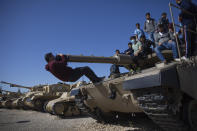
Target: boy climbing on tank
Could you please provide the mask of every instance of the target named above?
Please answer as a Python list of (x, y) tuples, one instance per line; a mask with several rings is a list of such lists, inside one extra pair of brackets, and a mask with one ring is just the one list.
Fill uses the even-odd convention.
[(97, 76), (88, 66), (82, 67), (80, 67), (73, 69), (71, 67), (67, 66), (67, 57), (65, 55), (61, 54), (60, 54), (55, 57), (52, 53), (48, 53), (46, 54), (45, 55), (45, 59), (48, 64), (45, 67), (46, 70), (50, 72), (56, 77), (61, 80), (67, 82), (74, 82), (78, 80), (78, 79), (84, 75), (88, 78), (94, 83), (99, 82), (103, 80), (103, 77), (97, 77)]

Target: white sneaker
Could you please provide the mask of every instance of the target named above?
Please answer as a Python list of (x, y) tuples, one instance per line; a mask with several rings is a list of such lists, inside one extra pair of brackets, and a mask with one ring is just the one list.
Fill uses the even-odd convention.
[(175, 58), (174, 61), (179, 62), (182, 60), (179, 58)]
[(180, 58), (182, 59), (180, 60), (183, 60), (188, 61), (189, 59), (184, 56)]

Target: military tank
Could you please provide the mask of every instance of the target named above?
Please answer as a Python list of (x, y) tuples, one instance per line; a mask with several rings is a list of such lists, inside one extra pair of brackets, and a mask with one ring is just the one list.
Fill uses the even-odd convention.
[(68, 89), (69, 91), (69, 85), (64, 83), (58, 83), (56, 84), (46, 85), (42, 85), (42, 90), (29, 92), (24, 99), (25, 99), (25, 105), (32, 109), (34, 109), (40, 111), (46, 111), (46, 106), (50, 100), (56, 99), (60, 97), (61, 96), (63, 92), (67, 92)]
[(8, 109), (14, 108), (12, 106), (12, 102), (18, 98), (20, 97), (21, 93), (17, 92), (13, 92), (4, 90), (1, 90), (6, 93), (2, 95), (4, 96), (2, 97), (4, 97), (1, 103), (1, 106), (4, 108), (10, 108)]
[[(80, 110), (89, 114), (95, 119), (100, 122), (109, 122), (114, 121), (118, 119), (124, 119), (128, 120), (131, 116), (135, 114), (136, 115), (143, 113), (143, 110), (139, 108), (140, 107), (136, 104), (137, 102), (134, 98), (132, 92), (123, 90), (123, 84), (126, 78), (127, 78), (133, 75), (130, 73), (124, 73), (119, 75), (119, 77), (115, 78), (109, 78), (104, 80), (104, 81), (97, 83), (92, 83), (84, 84), (78, 88), (75, 88), (71, 91), (71, 95), (74, 95), (75, 97), (76, 104)], [(81, 56), (67, 55), (66, 54), (65, 59), (66, 57), (68, 62), (77, 62), (100, 63), (108, 63), (126, 66), (133, 63), (131, 56), (127, 55), (120, 54), (115, 56), (109, 57), (105, 57), (85, 56)], [(143, 65), (144, 68), (153, 66), (155, 62), (159, 61), (155, 54), (152, 54), (148, 56), (149, 61), (140, 61), (140, 65)], [(172, 57), (171, 51), (164, 51), (163, 54), (167, 57), (172, 59), (171, 55)], [(112, 94), (115, 94), (115, 98), (111, 97)]]
[(24, 86), (15, 84), (2, 81), (0, 82), (3, 84), (7, 84), (11, 87), (24, 88), (30, 90), (30, 91), (26, 93), (22, 96), (20, 98), (16, 99), (12, 102), (12, 106), (15, 108), (23, 107), (25, 109), (32, 109), (41, 111), (45, 111), (47, 103), (51, 100), (59, 98), (62, 94), (63, 92), (70, 91), (70, 85), (62, 83), (60, 83), (49, 85), (38, 85), (31, 87)]
[(78, 82), (72, 85), (70, 85), (68, 92), (65, 92), (58, 98), (48, 102), (48, 104), (46, 106), (46, 111), (52, 114), (65, 117), (72, 116), (81, 115), (81, 111), (78, 108), (75, 103), (75, 98), (74, 96), (70, 96), (70, 90), (74, 88), (78, 87), (84, 83), (86, 82), (82, 81), (79, 81), (81, 82)]
[[(197, 129), (196, 126), (197, 118), (196, 120), (197, 108), (197, 87), (196, 79), (197, 69), (197, 56), (187, 61), (175, 62), (172, 61), (167, 65), (154, 64), (159, 60), (155, 58), (155, 54), (151, 54), (143, 61), (149, 61), (149, 64), (142, 64), (144, 69), (142, 71), (135, 74), (126, 73), (122, 74), (117, 78), (110, 79), (110, 78), (98, 83), (91, 83), (83, 85), (78, 88), (72, 90), (70, 94), (75, 96), (76, 105), (83, 111), (88, 112), (95, 120), (101, 121), (108, 122), (112, 120), (117, 120), (117, 118), (126, 118), (130, 114), (143, 112), (157, 124), (165, 130), (167, 131), (174, 130), (182, 130)], [(132, 63), (130, 56), (120, 55), (104, 58), (105, 57), (83, 56), (77, 56), (67, 55), (67, 62), (80, 62), (103, 63), (109, 63), (121, 65), (127, 65)], [(162, 52), (167, 59), (170, 59), (172, 55), (171, 51), (166, 50)], [(112, 92), (115, 92), (116, 97), (112, 99), (109, 97)]]
[[(12, 101), (11, 107), (14, 108), (19, 109), (23, 108), (21, 109), (26, 109), (25, 105), (24, 104), (24, 100), (23, 102), (25, 95), (28, 93), (22, 93), (24, 94), (20, 93), (21, 94), (19, 98), (16, 98), (16, 99)], [(8, 85), (11, 87), (24, 88), (30, 90), (32, 90), (32, 88), (30, 87), (19, 85), (7, 82), (3, 81), (0, 82), (0, 83)]]

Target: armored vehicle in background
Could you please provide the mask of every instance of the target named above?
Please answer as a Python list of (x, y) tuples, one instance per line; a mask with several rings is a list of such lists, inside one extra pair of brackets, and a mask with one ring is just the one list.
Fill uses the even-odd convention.
[[(17, 109), (21, 108), (26, 109), (24, 103), (23, 98), (24, 100), (24, 98), (27, 93), (22, 93), (24, 94), (21, 94), (19, 98), (16, 98), (16, 99), (12, 101), (11, 107), (13, 108), (17, 108)], [(0, 83), (9, 85), (11, 87), (24, 88), (24, 89), (33, 90), (31, 89), (33, 88), (29, 87), (24, 86), (11, 83), (5, 82), (6, 81), (1, 81)]]
[(32, 109), (38, 110), (40, 111), (44, 111), (46, 110), (46, 106), (48, 102), (54, 99), (60, 98), (59, 97), (63, 94), (61, 93), (66, 92), (68, 91), (70, 86), (68, 84), (60, 83), (56, 83), (58, 84), (46, 85), (42, 86), (42, 91), (33, 91), (28, 93), (26, 98), (25, 99), (25, 105)]
[(46, 106), (46, 111), (52, 114), (66, 117), (67, 116), (73, 116), (80, 115), (81, 113), (81, 112), (78, 108), (75, 103), (75, 98), (74, 96), (70, 96), (70, 90), (72, 89), (78, 87), (84, 83), (85, 83), (84, 81), (80, 81), (80, 82), (75, 83), (77, 84), (70, 85), (70, 89), (68, 92), (65, 92), (58, 98), (48, 102), (48, 104)]
[(59, 98), (62, 94), (64, 92), (70, 91), (70, 85), (62, 83), (60, 83), (49, 85), (38, 85), (31, 87), (24, 86), (10, 83), (7, 82), (1, 81), (1, 83), (10, 85), (10, 87), (24, 88), (30, 90), (30, 91), (24, 94), (25, 95), (20, 97), (20, 98), (14, 100), (12, 104), (15, 108), (23, 107), (25, 109), (33, 109), (41, 111), (44, 111), (48, 102), (51, 100)]
[(1, 91), (5, 92), (3, 95), (2, 101), (1, 102), (1, 106), (4, 108), (12, 108), (12, 102), (18, 98), (22, 95), (20, 92), (14, 92), (3, 90)]

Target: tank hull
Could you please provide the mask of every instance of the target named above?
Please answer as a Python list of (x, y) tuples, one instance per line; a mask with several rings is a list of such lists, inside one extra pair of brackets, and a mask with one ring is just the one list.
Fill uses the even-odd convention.
[(71, 116), (80, 115), (80, 110), (76, 107), (75, 102), (75, 98), (68, 95), (70, 94), (66, 93), (63, 93), (61, 97), (48, 102), (48, 104), (46, 106), (46, 111), (52, 114), (66, 117), (67, 116)]
[(124, 81), (123, 86), (123, 90), (130, 91), (134, 94), (134, 98), (137, 102), (136, 106), (140, 107), (143, 111), (146, 114), (157, 124), (166, 131), (172, 130), (183, 131), (195, 130), (197, 126), (196, 123), (196, 118), (192, 118), (191, 116), (196, 116), (197, 106), (197, 101), (196, 97), (197, 91), (197, 84), (196, 80), (197, 76), (197, 62), (196, 58), (187, 61), (172, 63), (167, 65), (163, 67), (158, 68), (154, 67), (155, 68), (148, 69), (136, 75), (129, 77)]

